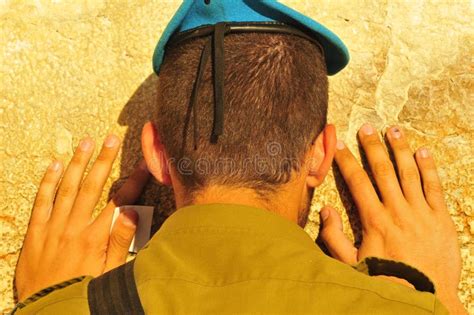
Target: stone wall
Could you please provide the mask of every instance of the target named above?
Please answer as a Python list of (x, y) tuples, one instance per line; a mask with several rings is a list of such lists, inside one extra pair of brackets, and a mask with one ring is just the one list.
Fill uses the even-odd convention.
[[(111, 131), (123, 136), (125, 140), (120, 159), (116, 164), (106, 188), (113, 191), (123, 182), (140, 156), (139, 130), (153, 112), (157, 79), (152, 73), (151, 57), (157, 40), (178, 5), (178, 1), (105, 1), (101, 0), (51, 1), (7, 1), (0, 1), (0, 179), (0, 310), (8, 311), (13, 305), (12, 277), (40, 178), (51, 159), (58, 158), (68, 161), (78, 140), (87, 134), (100, 141)], [(474, 171), (472, 116), (473, 68), (473, 9), (469, 1), (406, 1), (396, 0), (378, 1), (288, 0), (283, 2), (318, 20), (336, 32), (347, 44), (351, 53), (351, 63), (342, 73), (330, 78), (330, 121), (336, 123), (338, 135), (357, 151), (356, 131), (363, 122), (370, 121), (381, 130), (394, 123), (399, 124), (406, 130), (413, 148), (425, 145), (431, 149), (437, 161), (452, 216), (456, 224), (462, 249), (463, 267), (460, 295), (465, 305), (474, 313), (473, 295), (474, 255), (474, 205), (472, 192)], [(332, 172), (325, 185), (318, 190), (314, 199), (311, 220), (306, 229), (315, 238), (319, 225), (317, 211), (324, 203), (333, 204), (343, 213), (346, 232), (350, 233), (350, 225), (344, 208), (355, 219), (355, 210), (348, 202), (347, 190)], [(153, 225), (156, 229), (173, 208), (170, 191), (151, 182), (143, 198), (142, 203), (158, 205)], [(107, 197), (105, 193), (99, 207), (105, 204)], [(359, 226), (355, 222), (356, 238)]]

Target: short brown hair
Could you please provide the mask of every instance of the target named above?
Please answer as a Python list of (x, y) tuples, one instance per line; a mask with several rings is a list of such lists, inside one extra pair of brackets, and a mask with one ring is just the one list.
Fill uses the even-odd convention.
[(160, 70), (157, 126), (168, 156), (173, 163), (188, 194), (192, 194), (209, 185), (221, 185), (251, 188), (261, 195), (274, 191), (281, 185), (289, 181), (293, 170), (298, 170), (310, 145), (326, 124), (328, 93), (327, 71), (323, 54), (315, 44), (303, 38), (288, 34), (247, 33), (243, 34), (228, 34), (225, 38), (225, 83), (224, 130), (217, 143), (210, 143), (213, 119), (213, 90), (212, 61), (207, 64), (201, 84), (197, 101), (197, 123), (200, 135), (197, 150), (193, 144), (193, 127), (187, 125), (190, 113), (189, 104), (202, 48), (209, 38), (192, 39), (168, 49)]

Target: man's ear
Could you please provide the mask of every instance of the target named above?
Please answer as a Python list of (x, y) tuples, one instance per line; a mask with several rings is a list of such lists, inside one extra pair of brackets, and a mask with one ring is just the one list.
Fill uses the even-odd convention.
[(159, 135), (153, 123), (148, 121), (144, 126), (142, 132), (141, 141), (143, 154), (149, 170), (152, 175), (162, 184), (168, 186), (172, 184), (168, 162), (164, 147), (162, 143)]
[(309, 168), (306, 179), (307, 187), (314, 188), (321, 184), (328, 173), (330, 169), (335, 155), (337, 138), (336, 137), (336, 130), (334, 125), (328, 124), (318, 136), (316, 140), (313, 144), (310, 150), (308, 164)]

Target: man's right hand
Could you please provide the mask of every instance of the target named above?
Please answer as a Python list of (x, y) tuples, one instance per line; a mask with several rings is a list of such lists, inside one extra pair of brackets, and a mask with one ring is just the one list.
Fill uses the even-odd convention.
[(461, 257), (454, 224), (448, 212), (435, 164), (427, 149), (423, 148), (419, 149), (414, 156), (400, 128), (396, 127), (389, 128), (388, 137), (397, 165), (396, 171), (383, 144), (380, 140), (377, 131), (366, 123), (359, 132), (359, 138), (364, 150), (380, 194), (379, 198), (367, 174), (359, 164), (343, 142), (338, 141), (335, 159), (344, 178), (348, 185), (361, 218), (363, 239), (360, 248), (356, 249), (353, 244), (343, 233), (341, 216), (331, 207), (322, 208), (321, 213), (323, 225), (322, 238), (332, 256), (340, 261), (353, 265), (366, 257), (371, 256), (400, 261), (415, 267), (423, 272), (434, 282), (437, 296), (451, 313), (466, 313), (456, 293), (461, 271)]

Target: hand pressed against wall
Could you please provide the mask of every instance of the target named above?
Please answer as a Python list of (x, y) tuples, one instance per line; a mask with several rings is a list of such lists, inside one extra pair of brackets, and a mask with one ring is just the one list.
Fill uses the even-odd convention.
[(413, 266), (425, 273), (435, 284), (436, 294), (444, 304), (454, 312), (463, 311), (457, 295), (457, 288), (460, 279), (461, 263), (460, 252), (455, 227), (447, 209), (440, 182), (433, 159), (426, 148), (419, 149), (414, 156), (400, 128), (392, 127), (388, 133), (388, 139), (396, 160), (398, 176), (386, 150), (379, 138), (377, 131), (372, 126), (365, 124), (358, 134), (380, 193), (379, 198), (366, 173), (342, 142), (338, 141), (335, 159), (350, 190), (361, 217), (363, 238), (360, 248), (356, 249), (342, 231), (342, 221), (337, 211), (330, 207), (323, 208), (321, 214), (323, 221), (322, 237), (332, 256), (337, 259), (349, 264), (354, 264), (366, 257), (373, 256), (400, 261)]
[(120, 147), (120, 139), (111, 134), (105, 141), (101, 151), (86, 178), (82, 181), (83, 176), (93, 152), (94, 142), (88, 138), (82, 140), (62, 178), (63, 168), (59, 161), (53, 162), (46, 172), (40, 185), (34, 204), (30, 221), (15, 273), (15, 281), (19, 302), (39, 290), (52, 285), (78, 276), (87, 275), (97, 276), (124, 263), (136, 228), (137, 214), (133, 211), (121, 214), (110, 233), (113, 212), (116, 206), (131, 204), (138, 198), (149, 177), (146, 165), (142, 162), (95, 220), (92, 220), (92, 213), (100, 197)]

